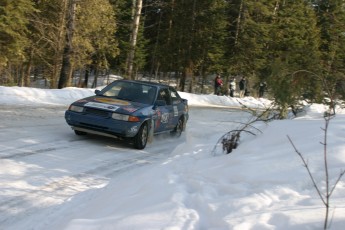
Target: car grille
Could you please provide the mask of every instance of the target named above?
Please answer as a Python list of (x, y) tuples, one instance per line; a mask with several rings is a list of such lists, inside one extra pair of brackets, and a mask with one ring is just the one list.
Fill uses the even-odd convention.
[(91, 114), (102, 117), (110, 117), (110, 113), (107, 111), (96, 109), (92, 108), (88, 108), (86, 107), (84, 111), (85, 113), (90, 114)]
[(87, 127), (92, 128), (98, 130), (106, 130), (110, 128), (107, 127), (96, 125), (85, 123), (80, 123), (83, 127)]

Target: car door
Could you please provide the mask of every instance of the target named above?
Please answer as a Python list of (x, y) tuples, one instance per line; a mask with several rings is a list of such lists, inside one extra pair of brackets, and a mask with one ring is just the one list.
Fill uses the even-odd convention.
[(185, 105), (182, 102), (182, 100), (175, 88), (171, 87), (169, 87), (171, 101), (172, 105), (172, 109), (173, 113), (171, 119), (171, 123), (170, 127), (173, 128), (175, 128), (178, 122), (178, 121), (183, 114), (185, 109)]
[(155, 132), (161, 132), (166, 131), (172, 129), (172, 120), (174, 117), (174, 112), (171, 99), (170, 92), (168, 88), (161, 88), (158, 93), (157, 99), (158, 105), (156, 109), (157, 117), (157, 119), (155, 123)]

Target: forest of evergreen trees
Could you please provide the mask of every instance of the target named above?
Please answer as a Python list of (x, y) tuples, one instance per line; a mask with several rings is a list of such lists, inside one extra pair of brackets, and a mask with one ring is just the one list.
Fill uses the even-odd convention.
[(108, 74), (116, 74), (128, 79), (138, 79), (139, 75), (155, 79), (169, 79), (177, 82), (178, 90), (196, 93), (207, 93), (207, 87), (213, 87), (210, 77), (219, 72), (226, 83), (230, 76), (249, 78), (250, 89), (254, 96), (259, 82), (263, 81), (267, 82), (270, 95), (283, 110), (297, 103), (301, 98), (314, 102), (320, 102), (326, 97), (333, 99), (344, 97), (345, 67), (345, 0), (157, 0), (0, 0), (0, 85), (13, 86), (30, 86), (30, 81), (37, 78), (45, 78), (51, 88), (61, 88), (71, 86), (71, 79), (78, 75), (80, 79), (77, 87), (87, 86), (90, 74), (94, 76), (93, 81), (97, 81), (97, 76)]

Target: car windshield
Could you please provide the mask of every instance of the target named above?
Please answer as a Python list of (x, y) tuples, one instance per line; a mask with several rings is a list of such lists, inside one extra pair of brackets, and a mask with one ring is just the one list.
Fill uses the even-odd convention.
[(133, 82), (120, 81), (116, 81), (105, 87), (100, 93), (104, 96), (115, 98), (128, 101), (136, 102), (146, 104), (153, 104), (156, 96), (156, 91), (157, 91), (156, 87), (144, 84), (137, 83)]

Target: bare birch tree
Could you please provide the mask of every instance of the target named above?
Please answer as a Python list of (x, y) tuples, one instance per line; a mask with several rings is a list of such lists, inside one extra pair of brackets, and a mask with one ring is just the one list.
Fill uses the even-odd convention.
[(132, 26), (132, 33), (130, 43), (130, 49), (127, 60), (127, 72), (126, 74), (129, 79), (134, 79), (133, 72), (133, 66), (134, 62), (135, 52), (137, 41), (138, 33), (139, 29), (141, 12), (142, 8), (142, 0), (133, 0), (134, 14)]

